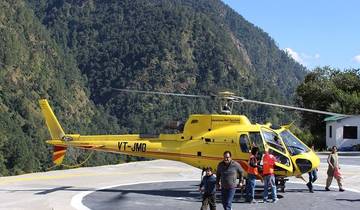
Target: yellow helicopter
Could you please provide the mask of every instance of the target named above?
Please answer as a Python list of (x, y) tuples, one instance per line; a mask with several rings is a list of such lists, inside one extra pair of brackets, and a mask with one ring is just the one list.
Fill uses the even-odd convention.
[(232, 108), (235, 103), (254, 103), (330, 115), (343, 115), (341, 114), (321, 111), (251, 100), (236, 96), (230, 92), (221, 92), (214, 96), (182, 94), (122, 89), (115, 89), (118, 91), (136, 93), (165, 95), (185, 97), (205, 98), (212, 99), (217, 98), (220, 102), (220, 114), (191, 114), (185, 124), (174, 122), (168, 126), (178, 132), (174, 134), (163, 134), (155, 135), (137, 134), (115, 135), (92, 135), (66, 134), (63, 130), (46, 99), (39, 100), (41, 109), (51, 136), (47, 143), (54, 145), (53, 161), (56, 165), (60, 165), (64, 158), (67, 148), (71, 147), (117, 153), (142, 157), (173, 160), (183, 162), (200, 169), (210, 166), (214, 169), (222, 159), (224, 151), (231, 151), (233, 160), (239, 162), (245, 172), (248, 166), (249, 151), (252, 146), (257, 146), (262, 154), (267, 148), (277, 159), (275, 173), (278, 180), (285, 186), (286, 177), (297, 176), (310, 171), (318, 167), (320, 162), (319, 157), (290, 131), (288, 126), (274, 128), (269, 124), (252, 124), (245, 115), (232, 115)]

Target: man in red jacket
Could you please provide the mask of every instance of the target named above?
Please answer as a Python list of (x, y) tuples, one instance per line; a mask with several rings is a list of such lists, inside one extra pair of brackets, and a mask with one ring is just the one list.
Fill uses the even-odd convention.
[(278, 198), (277, 197), (277, 192), (275, 180), (274, 171), (275, 162), (277, 161), (275, 157), (271, 154), (270, 154), (268, 149), (266, 149), (263, 158), (263, 169), (264, 187), (264, 191), (263, 198), (264, 202), (268, 202), (268, 189), (269, 185), (271, 186), (272, 196), (272, 200), (274, 203), (277, 202)]

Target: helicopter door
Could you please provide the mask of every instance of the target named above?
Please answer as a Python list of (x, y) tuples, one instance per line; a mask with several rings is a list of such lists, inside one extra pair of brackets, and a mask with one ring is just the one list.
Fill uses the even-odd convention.
[[(278, 162), (276, 163), (277, 169), (278, 171), (282, 171), (290, 173), (294, 172), (293, 171), (293, 166), (286, 149), (282, 142), (276, 133), (271, 130), (263, 128), (261, 132), (265, 141), (266, 146), (269, 148), (269, 152), (272, 154), (277, 158)], [(282, 174), (285, 175), (287, 174)]]
[(251, 147), (254, 146), (255, 146), (259, 148), (259, 156), (263, 156), (262, 155), (264, 152), (264, 143), (261, 136), (260, 132), (249, 132), (250, 142)]

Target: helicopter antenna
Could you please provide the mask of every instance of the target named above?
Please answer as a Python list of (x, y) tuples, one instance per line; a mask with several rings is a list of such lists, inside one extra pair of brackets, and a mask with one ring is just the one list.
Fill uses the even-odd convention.
[(315, 113), (336, 116), (351, 116), (349, 115), (342, 114), (340, 113), (330, 112), (312, 109), (310, 109), (298, 107), (273, 103), (265, 102), (254, 100), (247, 99), (243, 97), (237, 96), (233, 93), (228, 91), (220, 92), (216, 95), (195, 95), (191, 94), (173, 93), (166, 92), (150, 91), (134, 90), (126, 89), (112, 88), (112, 89), (117, 91), (135, 93), (150, 94), (163, 95), (174, 96), (187, 97), (198, 98), (213, 99), (217, 98), (220, 99), (220, 113), (223, 114), (232, 114), (233, 104), (236, 103), (251, 103), (272, 106), (282, 108), (290, 109)]

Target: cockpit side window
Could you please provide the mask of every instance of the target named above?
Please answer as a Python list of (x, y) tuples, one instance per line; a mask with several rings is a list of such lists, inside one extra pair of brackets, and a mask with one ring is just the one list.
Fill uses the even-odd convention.
[(250, 148), (250, 144), (248, 136), (245, 134), (241, 134), (240, 138), (239, 142), (240, 140), (240, 148), (242, 152), (247, 153), (249, 152)]

